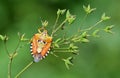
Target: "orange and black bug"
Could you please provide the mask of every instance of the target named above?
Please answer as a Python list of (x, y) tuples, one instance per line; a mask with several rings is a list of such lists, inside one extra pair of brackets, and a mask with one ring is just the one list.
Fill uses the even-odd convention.
[(49, 52), (51, 46), (52, 38), (53, 37), (51, 37), (47, 34), (47, 30), (44, 30), (43, 32), (35, 34), (32, 39), (31, 42), (30, 46), (31, 54), (33, 55), (34, 61), (34, 62), (38, 62), (43, 58), (45, 58), (45, 55), (46, 57)]

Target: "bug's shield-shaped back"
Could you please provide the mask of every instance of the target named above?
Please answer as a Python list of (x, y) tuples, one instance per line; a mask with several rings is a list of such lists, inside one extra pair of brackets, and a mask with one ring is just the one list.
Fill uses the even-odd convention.
[(34, 61), (34, 62), (38, 62), (43, 58), (45, 58), (45, 55), (46, 57), (49, 52), (52, 40), (52, 36), (51, 38), (47, 33), (47, 30), (44, 30), (43, 32), (35, 34), (32, 39), (31, 42), (31, 54), (33, 55)]

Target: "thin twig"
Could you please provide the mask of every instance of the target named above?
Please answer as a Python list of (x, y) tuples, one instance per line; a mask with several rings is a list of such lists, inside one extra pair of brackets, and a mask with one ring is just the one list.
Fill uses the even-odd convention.
[(10, 57), (11, 57), (8, 50), (6, 43), (6, 41), (4, 41), (4, 44), (6, 52), (9, 58)]
[(33, 61), (31, 62), (20, 71), (15, 77), (16, 78), (17, 78), (27, 69), (34, 63)]
[(95, 27), (103, 21), (104, 20), (101, 20), (99, 21), (89, 28), (88, 30), (90, 30)]
[(11, 67), (12, 61), (11, 56), (8, 50), (6, 43), (6, 41), (4, 41), (4, 43), (5, 49), (7, 54), (10, 59), (9, 63), (8, 64), (8, 78), (11, 78)]
[(73, 53), (70, 51), (54, 51), (54, 53)]
[(53, 31), (51, 35), (51, 38), (54, 34), (55, 33), (67, 22), (67, 19), (66, 19), (54, 30)]
[(80, 31), (80, 29), (82, 29), (83, 24), (86, 19), (88, 15), (89, 14), (85, 14), (85, 16), (84, 16), (82, 21), (81, 24), (80, 28), (77, 30)]
[(12, 57), (16, 54), (18, 49), (19, 49), (19, 46), (21, 42), (21, 41), (20, 37), (17, 45), (17, 46), (14, 51), (12, 55)]
[[(11, 70), (12, 62), (15, 54), (16, 54), (19, 47), (21, 41), (19, 37), (19, 40), (17, 46), (14, 51), (12, 55), (9, 56), (10, 60), (10, 61), (8, 65), (8, 78), (11, 78), (11, 72), (12, 74)], [(6, 48), (7, 48), (7, 47), (6, 46)]]
[(88, 31), (92, 29), (102, 22), (104, 21), (102, 20), (99, 21), (94, 24), (94, 25), (89, 27), (89, 28), (82, 30), (80, 31)]
[(51, 37), (52, 37), (53, 33), (54, 30), (58, 22), (59, 16), (61, 15), (57, 15), (57, 17), (54, 25), (53, 26)]
[(68, 50), (70, 48), (53, 48), (53, 50)]
[(8, 66), (8, 78), (11, 78), (11, 68), (12, 62), (12, 58), (10, 56), (10, 60)]

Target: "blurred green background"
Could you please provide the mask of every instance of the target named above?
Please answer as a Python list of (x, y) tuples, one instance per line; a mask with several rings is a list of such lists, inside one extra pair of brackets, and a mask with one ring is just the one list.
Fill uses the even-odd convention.
[[(91, 7), (96, 8), (98, 9), (95, 12), (89, 16), (85, 22), (87, 24), (94, 24), (100, 17), (104, 11), (107, 15), (112, 17), (113, 18), (102, 25), (109, 25), (114, 24), (115, 26), (116, 27), (112, 30), (115, 32), (113, 35), (105, 33), (101, 33), (101, 37), (99, 38), (91, 38), (91, 42), (86, 44), (80, 44), (79, 49), (80, 47), (80, 54), (73, 60), (74, 64), (70, 69), (71, 70), (67, 70), (63, 62), (57, 58), (49, 54), (49, 56), (45, 59), (39, 62), (34, 64), (19, 77), (22, 78), (72, 78), (120, 78), (120, 47), (119, 49), (120, 43), (120, 0), (0, 0), (0, 34), (4, 35), (5, 34), (9, 36), (9, 40), (7, 44), (8, 48), (10, 52), (14, 51), (18, 41), (18, 37), (17, 34), (18, 32), (25, 33), (27, 38), (32, 38), (33, 34), (37, 32), (37, 28), (41, 25), (41, 19), (50, 21), (49, 22), (49, 27), (50, 27), (48, 31), (51, 31), (51, 28), (55, 20), (56, 14), (56, 12), (58, 8), (63, 9), (68, 9), (72, 12), (70, 13), (77, 15), (76, 23), (75, 21), (73, 25), (73, 26), (77, 26), (72, 28), (75, 30), (70, 30), (70, 34), (74, 33), (80, 24), (79, 20), (80, 22), (85, 14), (82, 8), (83, 5), (91, 4)], [(31, 56), (29, 49), (29, 45), (28, 45), (23, 48), (19, 50), (19, 53), (17, 57), (13, 60), (12, 69), (12, 77), (13, 77), (24, 67), (33, 59)], [(3, 43), (4, 42), (0, 41), (0, 78), (7, 78), (7, 69), (9, 60), (6, 54), (4, 48)]]

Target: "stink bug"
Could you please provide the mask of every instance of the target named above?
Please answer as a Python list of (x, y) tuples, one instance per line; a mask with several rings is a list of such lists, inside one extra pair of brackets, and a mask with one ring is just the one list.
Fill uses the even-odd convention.
[(51, 46), (52, 38), (53, 37), (51, 37), (47, 34), (47, 30), (43, 30), (45, 31), (35, 34), (31, 40), (30, 48), (31, 52), (32, 56), (33, 54), (34, 62), (38, 62), (43, 58), (45, 58), (45, 55), (46, 57), (49, 52)]

